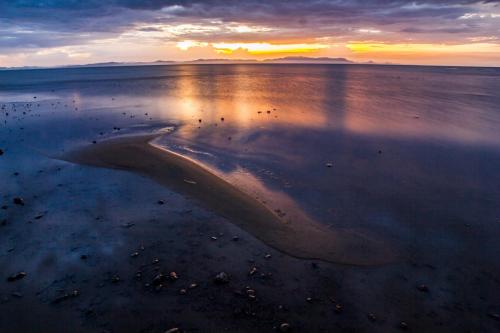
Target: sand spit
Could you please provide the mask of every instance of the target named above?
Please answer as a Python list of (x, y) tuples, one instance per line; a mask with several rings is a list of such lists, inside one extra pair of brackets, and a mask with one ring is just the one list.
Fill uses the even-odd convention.
[(302, 220), (288, 221), (281, 218), (259, 201), (216, 175), (206, 168), (190, 159), (176, 153), (156, 146), (150, 142), (164, 133), (145, 135), (114, 138), (67, 153), (57, 158), (70, 162), (91, 166), (124, 170), (133, 172), (146, 176), (163, 185), (182, 194), (195, 199), (202, 205), (225, 217), (231, 222), (250, 233), (265, 243), (289, 255), (300, 258), (321, 260), (329, 262), (354, 265), (374, 265), (387, 263), (394, 260), (395, 256), (387, 245), (359, 230), (341, 229), (329, 229), (305, 216)]

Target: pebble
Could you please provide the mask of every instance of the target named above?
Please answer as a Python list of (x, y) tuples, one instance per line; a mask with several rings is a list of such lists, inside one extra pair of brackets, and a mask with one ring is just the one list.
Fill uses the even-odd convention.
[(426, 285), (422, 284), (423, 285), (419, 285), (417, 288), (419, 291), (424, 292), (429, 292), (429, 288)]
[(153, 279), (152, 284), (156, 286), (161, 285), (162, 282), (166, 280), (165, 276), (161, 273), (157, 274)]
[(120, 282), (121, 279), (120, 278), (118, 275), (116, 275), (112, 277), (111, 281), (112, 283), (116, 283)]
[(282, 323), (281, 325), (280, 323), (279, 330), (281, 332), (289, 332), (291, 328), (290, 325), (291, 324), (286, 323)]
[(158, 200), (158, 202), (156, 202), (160, 205), (163, 205), (165, 202), (162, 200)]
[(181, 332), (179, 328), (175, 327), (175, 328), (168, 329), (168, 330), (164, 332), (166, 333), (179, 333)]
[(340, 304), (336, 304), (335, 307), (335, 312), (337, 313), (341, 313), (343, 310), (343, 306)]
[(0, 150), (0, 155), (1, 157), (4, 153), (4, 152), (1, 148)]
[(185, 295), (187, 292), (187, 290), (185, 289), (180, 289), (179, 292), (180, 295)]
[(23, 199), (19, 197), (15, 197), (13, 200), (13, 202), (14, 204), (24, 206), (24, 204), (25, 204)]
[(67, 293), (54, 299), (52, 302), (52, 303), (56, 304), (68, 299), (77, 297), (80, 294), (78, 290), (75, 290), (68, 294), (69, 293)]
[(177, 280), (179, 278), (177, 274), (175, 274), (177, 273), (173, 271), (169, 273), (169, 279), (173, 281)]
[(234, 241), (238, 241), (239, 239), (239, 237), (237, 236), (233, 236), (232, 240)]
[(401, 323), (400, 321), (399, 327), (404, 330), (408, 329), (408, 324), (406, 322), (402, 321)]
[(138, 252), (134, 252), (129, 256), (134, 257), (136, 257), (140, 254)]
[(332, 163), (326, 163), (326, 167), (330, 168), (334, 166), (333, 165)]
[(251, 268), (248, 274), (249, 275), (251, 276), (255, 274), (258, 270), (255, 266)]
[(375, 322), (377, 319), (375, 315), (376, 314), (370, 313), (368, 313), (367, 316), (370, 321)]
[(266, 259), (270, 259), (272, 257), (271, 254), (266, 254), (264, 258)]
[(22, 271), (8, 277), (7, 280), (7, 281), (11, 282), (22, 279), (27, 275), (24, 271)]
[(230, 279), (228, 274), (224, 272), (219, 272), (214, 278), (214, 283), (217, 284), (226, 284), (230, 282)]

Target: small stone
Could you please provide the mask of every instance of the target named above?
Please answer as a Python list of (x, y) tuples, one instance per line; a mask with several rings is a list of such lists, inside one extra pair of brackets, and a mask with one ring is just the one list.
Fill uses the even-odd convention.
[(121, 281), (120, 277), (118, 275), (114, 275), (111, 279), (112, 284), (113, 283), (117, 283)]
[(1, 148), (0, 150), (0, 155), (1, 157), (4, 153), (4, 152)]
[(179, 292), (179, 294), (184, 295), (188, 292), (187, 291), (186, 289), (180, 289)]
[(14, 292), (10, 294), (14, 297), (21, 298), (23, 297), (23, 294), (19, 292)]
[(255, 266), (251, 268), (248, 274), (249, 275), (251, 276), (255, 274), (258, 270)]
[(191, 283), (189, 286), (189, 289), (194, 289), (198, 287), (199, 286), (195, 283)]
[(330, 168), (334, 166), (333, 165), (332, 163), (326, 163), (326, 167)]
[(181, 332), (179, 328), (175, 327), (175, 328), (168, 329), (168, 330), (164, 332), (166, 333), (179, 333)]
[(154, 258), (156, 259), (153, 259), (152, 263), (154, 264), (158, 264), (160, 260), (158, 258)]
[(7, 280), (7, 281), (11, 282), (22, 279), (27, 275), (24, 271), (22, 271), (8, 277)]
[(223, 122), (224, 121), (224, 117), (221, 117), (221, 121)]
[(152, 283), (156, 286), (161, 285), (162, 282), (166, 280), (166, 277), (161, 273), (157, 274), (153, 279)]
[(375, 315), (376, 314), (370, 313), (368, 313), (367, 316), (370, 321), (375, 322), (377, 319)]
[(335, 307), (335, 312), (337, 313), (341, 313), (343, 310), (343, 306), (340, 304), (336, 304)]
[(312, 303), (313, 301), (314, 300), (310, 297), (307, 297), (306, 300), (307, 302)]
[(416, 288), (420, 291), (423, 292), (429, 292), (429, 288), (424, 284), (420, 285)]
[(271, 254), (267, 254), (263, 257), (266, 259), (270, 259), (272, 257)]
[(25, 204), (23, 199), (19, 197), (17, 197), (13, 199), (13, 202), (14, 204), (24, 206), (24, 204)]
[(233, 236), (232, 240), (234, 241), (238, 241), (239, 239), (239, 237), (237, 236)]
[(291, 328), (290, 325), (291, 324), (286, 323), (282, 323), (281, 325), (280, 323), (279, 330), (281, 332), (289, 332)]
[(160, 205), (163, 205), (165, 202), (162, 200), (158, 200), (158, 202), (156, 202)]
[(59, 303), (68, 299), (77, 297), (80, 294), (78, 290), (75, 290), (70, 293), (67, 293), (54, 299), (52, 302), (54, 304), (55, 304)]
[(88, 259), (88, 255), (84, 254), (83, 253), (80, 257), (80, 259), (84, 260)]
[(408, 329), (408, 324), (406, 322), (402, 321), (399, 325), (400, 329), (404, 330)]
[(214, 241), (218, 240), (217, 239), (217, 237), (215, 236), (211, 236), (210, 239)]
[(499, 320), (500, 322), (500, 314), (496, 313), (489, 313), (489, 317), (491, 317), (492, 319)]
[(222, 284), (226, 284), (230, 282), (230, 279), (228, 274), (224, 272), (221, 272), (217, 274), (214, 279), (214, 283), (217, 284), (221, 285)]
[(169, 273), (169, 279), (172, 281), (174, 281), (178, 279), (178, 274), (177, 276), (176, 272), (173, 271)]
[(129, 256), (134, 257), (136, 257), (140, 254), (138, 252), (134, 252)]

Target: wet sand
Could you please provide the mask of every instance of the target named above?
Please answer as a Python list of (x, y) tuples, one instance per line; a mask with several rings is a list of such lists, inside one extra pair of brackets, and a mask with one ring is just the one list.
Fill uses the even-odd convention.
[(247, 231), (270, 246), (297, 258), (315, 259), (336, 263), (355, 265), (374, 265), (388, 263), (395, 260), (396, 256), (389, 246), (368, 236), (368, 232), (343, 229), (334, 230), (326, 228), (303, 214), (300, 219), (291, 219), (280, 217), (259, 201), (224, 180), (194, 161), (151, 143), (163, 133), (138, 136), (117, 137), (64, 154), (60, 159), (80, 164), (131, 171), (144, 175), (167, 187), (196, 199), (199, 203), (225, 217), (233, 223)]

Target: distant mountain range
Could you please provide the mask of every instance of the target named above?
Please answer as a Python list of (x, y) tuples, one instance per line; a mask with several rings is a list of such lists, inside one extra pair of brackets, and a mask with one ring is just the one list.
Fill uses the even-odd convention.
[[(128, 66), (140, 66), (163, 65), (192, 64), (354, 64), (354, 62), (345, 58), (315, 57), (310, 57), (296, 56), (294, 57), (287, 57), (272, 59), (261, 60), (247, 59), (199, 59), (188, 61), (169, 61), (159, 60), (152, 62), (114, 62), (94, 63), (78, 65), (55, 66), (49, 68), (70, 68), (93, 67), (105, 67)], [(0, 70), (13, 69), (32, 69), (47, 68), (49, 67), (29, 66), (22, 67), (0, 67)]]

